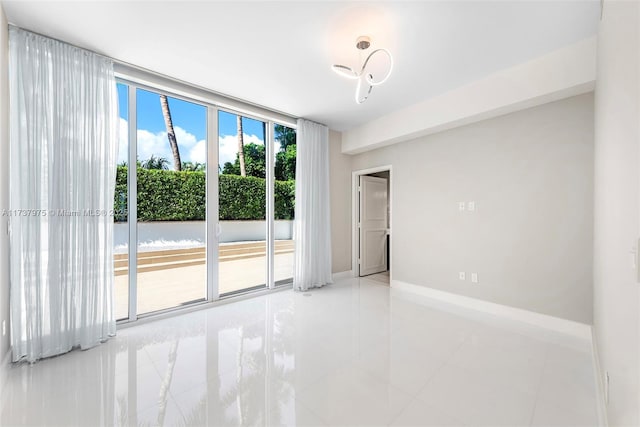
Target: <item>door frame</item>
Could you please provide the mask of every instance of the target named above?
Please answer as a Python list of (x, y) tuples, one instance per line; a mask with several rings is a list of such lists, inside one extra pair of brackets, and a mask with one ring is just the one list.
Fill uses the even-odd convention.
[(389, 218), (389, 263), (388, 267), (389, 271), (389, 280), (391, 284), (393, 276), (393, 271), (392, 267), (393, 263), (393, 202), (393, 193), (392, 178), (393, 176), (392, 165), (382, 165), (375, 167), (352, 171), (352, 204), (351, 208), (352, 216), (351, 226), (352, 232), (352, 245), (351, 252), (352, 256), (351, 267), (351, 272), (354, 277), (359, 278), (359, 265), (358, 261), (359, 247), (359, 232), (358, 228), (359, 210), (359, 199), (358, 195), (359, 177), (363, 175), (367, 175), (373, 173), (389, 171), (389, 189), (388, 196)]

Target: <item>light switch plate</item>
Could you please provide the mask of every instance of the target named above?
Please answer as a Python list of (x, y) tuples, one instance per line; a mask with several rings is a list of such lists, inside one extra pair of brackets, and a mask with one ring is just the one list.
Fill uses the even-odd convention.
[(473, 212), (476, 210), (476, 206), (474, 201), (469, 201), (467, 205), (467, 210)]
[(465, 211), (466, 207), (466, 206), (465, 202), (459, 202), (459, 211)]
[(471, 279), (472, 283), (478, 283), (478, 274), (476, 273), (472, 273), (471, 275)]

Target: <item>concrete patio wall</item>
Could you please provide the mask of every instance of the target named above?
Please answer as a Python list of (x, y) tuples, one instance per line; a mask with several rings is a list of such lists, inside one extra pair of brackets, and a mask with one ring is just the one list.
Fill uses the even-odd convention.
[[(158, 221), (154, 222), (138, 222), (138, 242), (169, 241), (186, 241), (201, 242), (204, 246), (206, 230), (205, 221), (182, 221), (178, 222), (166, 221)], [(255, 241), (266, 240), (266, 221), (220, 221), (221, 230), (220, 243), (243, 241)], [(276, 220), (275, 225), (275, 240), (286, 240), (292, 238), (293, 220)], [(128, 223), (115, 223), (114, 228), (114, 246), (125, 246), (128, 240)]]

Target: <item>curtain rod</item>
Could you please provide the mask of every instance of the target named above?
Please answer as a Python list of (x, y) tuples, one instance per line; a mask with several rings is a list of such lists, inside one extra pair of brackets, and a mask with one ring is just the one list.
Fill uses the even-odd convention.
[(43, 34), (38, 32), (23, 28), (10, 22), (9, 22), (7, 27), (12, 27), (18, 30), (30, 33), (40, 37), (55, 41), (62, 44), (90, 53), (94, 54), (108, 60), (115, 61), (114, 59), (105, 55), (95, 52), (91, 50), (60, 39)]
[[(268, 107), (218, 92), (202, 86), (198, 85), (145, 68), (134, 64), (105, 55), (60, 39), (27, 29), (21, 27), (12, 23), (8, 23), (8, 27), (13, 27), (20, 30), (29, 32), (42, 37), (94, 54), (111, 61), (115, 64), (126, 69), (147, 74), (151, 76), (194, 89), (205, 93), (214, 98), (231, 101), (230, 104), (231, 109), (235, 109), (244, 110), (250, 113), (252, 109), (257, 109), (260, 111), (271, 112), (272, 114), (260, 114), (268, 117), (273, 116), (274, 112), (276, 116), (281, 116), (289, 119), (289, 126), (296, 122), (299, 117)], [(245, 106), (249, 108), (238, 108)]]

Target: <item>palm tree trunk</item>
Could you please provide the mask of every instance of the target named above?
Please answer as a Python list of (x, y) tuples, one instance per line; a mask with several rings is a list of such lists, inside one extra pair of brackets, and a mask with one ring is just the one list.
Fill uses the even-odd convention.
[(242, 177), (246, 176), (245, 160), (244, 153), (243, 131), (242, 122), (242, 117), (239, 115), (237, 115), (237, 127), (238, 131), (237, 135), (238, 143), (238, 156), (240, 169), (240, 173)]
[(172, 122), (171, 114), (170, 111), (166, 95), (160, 95), (160, 99), (162, 111), (166, 127), (169, 143), (172, 151), (174, 164), (174, 169), (177, 171), (181, 171), (182, 167), (179, 150), (177, 143), (177, 140)]

